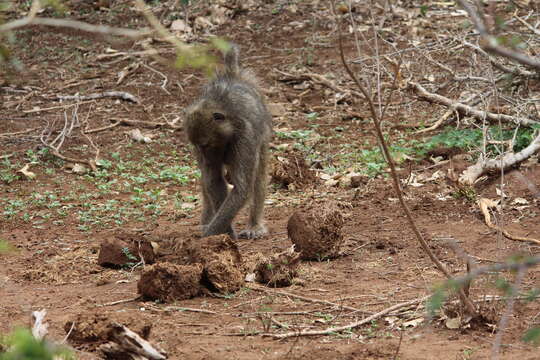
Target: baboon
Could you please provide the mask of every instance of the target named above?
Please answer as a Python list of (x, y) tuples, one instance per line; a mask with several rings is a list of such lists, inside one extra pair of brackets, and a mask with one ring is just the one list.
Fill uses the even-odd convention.
[[(260, 237), (268, 233), (263, 221), (263, 210), (266, 187), (266, 173), (268, 153), (268, 146), (272, 133), (272, 118), (266, 106), (265, 101), (252, 74), (240, 68), (238, 63), (239, 47), (233, 43), (230, 48), (224, 55), (224, 69), (218, 70), (215, 77), (204, 86), (201, 96), (186, 110), (184, 126), (189, 140), (194, 146), (196, 156), (202, 177), (203, 209), (201, 219), (203, 237), (226, 233), (236, 240), (237, 236), (232, 224), (233, 219), (250, 199), (249, 227), (239, 233), (240, 237), (251, 239)], [(225, 175), (233, 188), (229, 191)]]

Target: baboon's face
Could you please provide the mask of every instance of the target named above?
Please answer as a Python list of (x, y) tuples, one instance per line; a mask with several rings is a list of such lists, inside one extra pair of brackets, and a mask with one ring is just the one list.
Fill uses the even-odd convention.
[(223, 110), (208, 104), (203, 103), (196, 105), (187, 111), (186, 115), (185, 128), (190, 142), (203, 149), (212, 148), (223, 148), (232, 138), (234, 130), (231, 120)]

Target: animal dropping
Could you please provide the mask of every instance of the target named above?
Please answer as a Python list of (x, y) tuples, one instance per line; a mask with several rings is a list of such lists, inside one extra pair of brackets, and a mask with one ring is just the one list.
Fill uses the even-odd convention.
[[(272, 133), (272, 117), (268, 110), (263, 97), (252, 74), (240, 68), (238, 63), (239, 49), (237, 45), (232, 44), (230, 49), (224, 54), (224, 68), (203, 88), (202, 95), (186, 111), (184, 125), (189, 141), (194, 145), (194, 149), (202, 177), (203, 210), (201, 218), (202, 232), (204, 237), (226, 233), (236, 240), (237, 235), (232, 226), (232, 222), (239, 211), (249, 202), (250, 206), (249, 223), (248, 228), (240, 232), (239, 236), (250, 239), (261, 237), (268, 233), (263, 221), (263, 210), (267, 180), (266, 176), (268, 157), (268, 146)], [(233, 185), (232, 189), (227, 188), (228, 182)]]

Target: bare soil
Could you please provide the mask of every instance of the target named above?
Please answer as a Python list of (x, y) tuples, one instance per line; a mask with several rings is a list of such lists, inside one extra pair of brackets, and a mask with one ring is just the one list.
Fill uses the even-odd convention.
[[(344, 220), (342, 254), (334, 259), (300, 262), (295, 281), (286, 288), (274, 289), (245, 283), (233, 293), (209, 291), (189, 299), (167, 303), (139, 300), (111, 303), (136, 298), (142, 266), (114, 269), (98, 266), (100, 243), (126, 234), (159, 244), (157, 263), (178, 263), (181, 244), (199, 234), (200, 205), (196, 164), (182, 130), (139, 127), (153, 142), (137, 143), (127, 133), (136, 127), (124, 125), (82, 136), (80, 130), (106, 127), (116, 118), (161, 123), (181, 118), (183, 109), (196, 97), (205, 76), (192, 68), (172, 69), (147, 57), (133, 56), (99, 59), (109, 48), (129, 52), (143, 51), (140, 43), (107, 39), (79, 31), (32, 27), (17, 32), (13, 48), (25, 71), (0, 78), (0, 136), (0, 148), (2, 179), (0, 183), (0, 237), (18, 250), (0, 256), (0, 334), (19, 326), (29, 326), (32, 310), (48, 309), (49, 337), (60, 341), (76, 322), (68, 341), (80, 359), (96, 359), (101, 334), (89, 325), (115, 321), (143, 334), (168, 352), (170, 359), (488, 359), (505, 302), (489, 298), (503, 293), (493, 285), (495, 274), (473, 282), (470, 291), (483, 317), (461, 329), (448, 329), (444, 318), (457, 316), (451, 303), (444, 307), (444, 314), (428, 320), (424, 307), (407, 309), (351, 331), (322, 336), (290, 338), (281, 342), (259, 334), (318, 329), (349, 324), (397, 303), (425, 296), (443, 279), (412, 234), (387, 176), (363, 177), (357, 188), (320, 183), (300, 189), (270, 184), (265, 214), (271, 234), (257, 241), (237, 240), (236, 245), (243, 259), (282, 252), (292, 246), (286, 231), (290, 216), (306, 203), (323, 208), (331, 200), (347, 205), (340, 210)], [(284, 105), (286, 113), (274, 119), (276, 132), (292, 135), (273, 137), (272, 158), (287, 157), (284, 144), (290, 149), (300, 144), (305, 153), (318, 153), (323, 168), (333, 167), (341, 171), (359, 171), (352, 156), (339, 161), (346, 150), (352, 153), (375, 147), (367, 106), (359, 97), (336, 101), (335, 92), (319, 84), (289, 80), (281, 73), (299, 70), (324, 75), (346, 88), (354, 89), (340, 64), (335, 27), (327, 1), (265, 1), (238, 13), (210, 31), (242, 45), (243, 62), (259, 77), (270, 102)], [(430, 247), (455, 276), (466, 273), (465, 261), (448, 242), (454, 242), (479, 265), (491, 264), (517, 254), (536, 255), (539, 247), (506, 239), (486, 226), (475, 202), (455, 192), (444, 176), (424, 182), (420, 186), (404, 185), (405, 197)], [(540, 188), (540, 167), (535, 159), (501, 177), (494, 174), (476, 186), (476, 195), (498, 199), (496, 188), (504, 183), (505, 208), (496, 218), (510, 233), (539, 238), (540, 234), (539, 201), (530, 190), (532, 184)], [(398, 2), (407, 15), (388, 20), (388, 33), (394, 34), (393, 43), (380, 44), (383, 53), (402, 52), (412, 74), (426, 74), (433, 68), (409, 49), (403, 38), (412, 35), (419, 44), (431, 44), (440, 57), (456, 69), (465, 69), (468, 64), (432, 43), (436, 30), (463, 31), (448, 7), (434, 8), (432, 18), (422, 18), (415, 2)], [(414, 134), (409, 125), (431, 122), (446, 110), (415, 98), (410, 91), (403, 89), (395, 93), (386, 115), (390, 141), (425, 138)], [(504, 332), (501, 359), (539, 359), (538, 348), (521, 340), (526, 330), (538, 324), (539, 301), (519, 301)], [(110, 1), (97, 10), (83, 2), (71, 1), (71, 17), (85, 21), (137, 28), (145, 22), (127, 1)], [(53, 137), (76, 112), (80, 123), (62, 145), (62, 154), (77, 159), (94, 160), (96, 148), (104, 162), (95, 173), (77, 174), (63, 161), (43, 150), (40, 138), (44, 129), (53, 128)], [(427, 160), (401, 162), (400, 175), (420, 174), (427, 180), (438, 171), (463, 168), (465, 159), (435, 166)], [(57, 100), (56, 95), (88, 94), (112, 90), (129, 92), (141, 100), (140, 105), (108, 98), (79, 102)], [(538, 287), (537, 267), (526, 273), (522, 292)], [(352, 35), (346, 34), (345, 48), (348, 59), (361, 58)], [(174, 50), (164, 42), (151, 43), (165, 59), (174, 60)], [(117, 86), (119, 72), (137, 61), (142, 65)], [(446, 96), (458, 97), (462, 88), (445, 84), (440, 90)], [(36, 177), (30, 180), (16, 171), (29, 162)], [(285, 295), (279, 291), (339, 304), (335, 306)], [(154, 10), (166, 20), (170, 11), (158, 2)], [(363, 52), (368, 55), (374, 39), (366, 32)], [(296, 138), (303, 130), (312, 130), (320, 138)], [(367, 19), (370, 13), (359, 5), (356, 20)], [(243, 212), (236, 220), (236, 227), (244, 226), (248, 216)], [(206, 10), (193, 6), (193, 15), (207, 16)], [(356, 68), (371, 71), (374, 63), (366, 62)], [(205, 40), (204, 30), (194, 37)], [(527, 200), (515, 206), (515, 198)]]

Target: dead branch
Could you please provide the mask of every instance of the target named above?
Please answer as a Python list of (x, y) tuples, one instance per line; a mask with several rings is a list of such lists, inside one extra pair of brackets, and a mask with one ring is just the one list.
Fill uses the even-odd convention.
[(481, 198), (478, 202), (478, 204), (483, 215), (487, 226), (492, 229), (499, 231), (507, 238), (511, 240), (515, 240), (519, 241), (528, 242), (540, 245), (540, 240), (532, 238), (523, 237), (512, 235), (506, 230), (494, 224), (491, 220), (491, 215), (488, 209), (497, 207), (498, 203), (489, 199), (485, 198)]
[(71, 107), (73, 106), (77, 106), (93, 102), (93, 100), (89, 100), (91, 101), (86, 101), (75, 103), (63, 105), (55, 106), (44, 108), (40, 108), (28, 110), (23, 110), (23, 113), (32, 113), (41, 112), (45, 111), (58, 109)]
[(313, 303), (317, 303), (329, 305), (333, 307), (345, 309), (357, 312), (372, 314), (371, 312), (340, 304), (324, 300), (317, 299), (311, 298), (306, 297), (283, 291), (279, 291), (266, 288), (254, 285), (247, 285), (246, 287), (253, 290), (265, 292), (275, 295), (279, 295), (287, 297), (290, 297), (302, 300), (308, 302)]
[[(339, 48), (341, 61), (346, 71), (361, 92), (369, 107), (377, 137), (386, 161), (389, 165), (393, 186), (401, 206), (404, 212), (410, 227), (423, 250), (429, 257), (436, 267), (449, 279), (454, 278), (434, 253), (432, 252), (423, 236), (420, 232), (414, 220), (409, 208), (404, 199), (396, 169), (381, 128), (381, 120), (376, 110), (372, 96), (358, 79), (348, 64), (345, 58), (343, 46), (343, 39), (341, 25), (341, 19), (337, 14), (335, 10), (335, 0), (331, 0), (332, 10), (336, 18), (338, 33)], [(459, 294), (463, 304), (466, 308), (468, 313), (473, 317), (477, 314), (475, 306), (468, 297), (464, 294), (463, 289), (459, 289)], [(399, 69), (396, 69), (396, 76), (393, 77), (396, 82)]]
[(82, 163), (87, 165), (94, 171), (98, 170), (96, 163), (99, 156), (99, 150), (88, 136), (84, 135), (96, 152), (96, 157), (92, 160), (77, 159), (65, 156), (61, 154), (60, 149), (64, 142), (65, 138), (70, 136), (73, 129), (80, 126), (77, 113), (79, 107), (76, 107), (73, 111), (71, 119), (68, 120), (67, 114), (64, 111), (64, 127), (52, 141), (48, 140), (52, 132), (52, 126), (47, 126), (43, 131), (40, 137), (41, 143), (49, 149), (53, 155), (67, 162), (78, 163)]
[(31, 332), (32, 332), (33, 337), (37, 339), (37, 340), (41, 340), (45, 337), (48, 332), (48, 324), (46, 324), (44, 319), (47, 313), (46, 309), (41, 309), (43, 310), (32, 312), (32, 317), (34, 321)]
[(168, 78), (166, 75), (159, 71), (153, 68), (148, 65), (143, 63), (142, 65), (148, 69), (164, 78), (163, 82), (161, 86), (162, 90), (168, 94), (168, 95), (172, 95), (171, 94), (166, 88), (168, 82)]
[(140, 66), (140, 62), (136, 62), (128, 65), (121, 70), (118, 74), (118, 79), (116, 83), (117, 86), (120, 85), (127, 76), (137, 71), (137, 70)]
[(468, 105), (454, 101), (438, 94), (428, 92), (424, 87), (417, 83), (410, 81), (409, 84), (420, 96), (431, 102), (447, 106), (451, 109), (454, 109), (466, 116), (472, 116), (480, 120), (487, 119), (493, 121), (513, 122), (514, 123), (526, 126), (536, 124), (540, 124), (540, 122), (527, 118), (518, 117), (502, 114), (497, 114), (485, 111), (478, 110)]
[(135, 120), (116, 118), (111, 119), (111, 121), (118, 121), (120, 125), (124, 125), (141, 127), (146, 128), (155, 128), (164, 127), (176, 130), (177, 129), (181, 129), (181, 127), (173, 125), (172, 123), (166, 122), (156, 122), (139, 120)]
[(208, 314), (212, 314), (214, 315), (219, 313), (213, 311), (201, 309), (193, 308), (181, 307), (173, 306), (169, 306), (164, 309), (168, 311), (172, 310), (181, 311), (195, 312)]
[(385, 309), (359, 321), (348, 324), (343, 326), (333, 327), (322, 330), (292, 332), (281, 334), (263, 334), (263, 336), (272, 337), (278, 339), (282, 339), (291, 337), (304, 336), (309, 336), (326, 335), (358, 327), (368, 323), (396, 310), (413, 305), (417, 304), (428, 299), (430, 296), (426, 296), (412, 300), (397, 304)]
[(97, 128), (93, 129), (84, 130), (84, 133), (87, 134), (99, 132), (114, 128), (121, 124), (123, 122), (117, 121), (113, 123), (113, 124)]
[(476, 164), (470, 166), (460, 175), (459, 182), (466, 185), (473, 185), (480, 176), (491, 170), (505, 170), (525, 160), (540, 150), (540, 133), (535, 137), (528, 146), (522, 150), (516, 153), (510, 152), (497, 159), (485, 159), (481, 154)]
[(140, 30), (136, 30), (113, 27), (102, 25), (94, 25), (84, 22), (66, 19), (33, 17), (29, 16), (9, 22), (0, 26), (0, 33), (16, 30), (16, 29), (32, 25), (41, 25), (45, 26), (69, 28), (81, 30), (86, 32), (132, 38), (140, 38), (151, 34), (153, 32), (146, 29)]
[(36, 128), (33, 128), (17, 132), (5, 133), (0, 134), (0, 137), (11, 137), (19, 135), (21, 135), (29, 133), (38, 129), (38, 127), (34, 127)]
[(128, 101), (135, 103), (140, 103), (139, 99), (133, 95), (129, 93), (121, 91), (108, 91), (108, 92), (89, 94), (91, 95), (83, 95), (61, 96), (57, 96), (58, 99), (63, 100), (77, 100), (75, 101), (93, 100), (108, 97), (115, 98), (119, 98), (123, 100)]
[(119, 300), (111, 302), (105, 303), (96, 306), (102, 307), (107, 306), (111, 306), (119, 304), (127, 303), (136, 301), (141, 300), (141, 297), (139, 296), (136, 297), (127, 299)]
[(319, 74), (308, 72), (296, 75), (288, 73), (278, 69), (274, 69), (275, 72), (279, 73), (284, 76), (283, 81), (303, 81), (308, 80), (321, 85), (325, 86), (334, 91), (342, 94), (346, 97), (350, 97), (351, 95), (358, 96), (362, 96), (359, 92), (352, 90), (343, 88), (334, 83), (325, 77)]
[(153, 345), (125, 326), (117, 323), (113, 323), (109, 332), (109, 336), (112, 341), (102, 345), (99, 348), (102, 352), (111, 358), (117, 358), (139, 360), (149, 359), (154, 360), (162, 360), (167, 358), (167, 353), (162, 349), (155, 345)]

